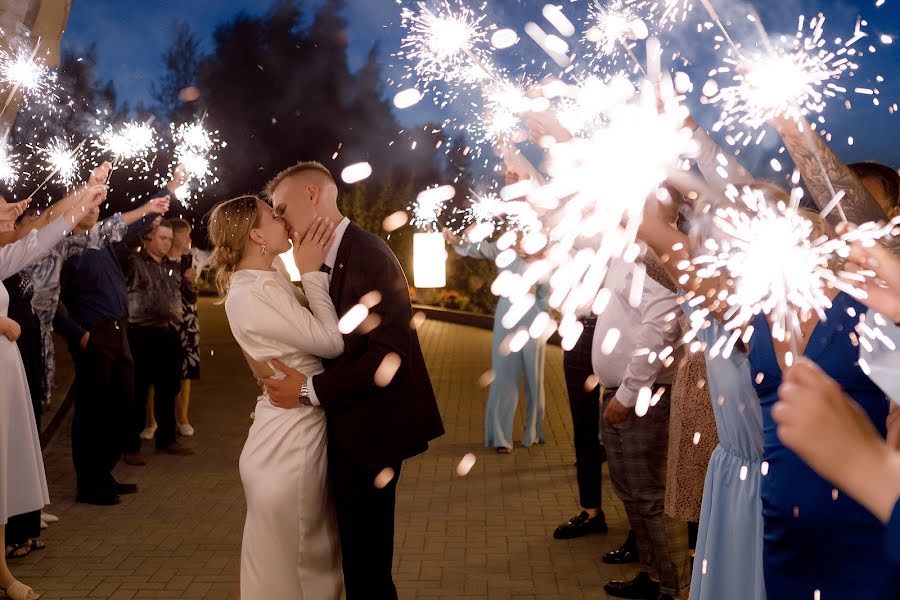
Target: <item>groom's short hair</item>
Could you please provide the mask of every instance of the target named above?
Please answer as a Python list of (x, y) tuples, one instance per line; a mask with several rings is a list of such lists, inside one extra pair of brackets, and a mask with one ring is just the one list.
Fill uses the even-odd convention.
[(302, 161), (278, 173), (272, 180), (268, 182), (265, 188), (265, 196), (271, 198), (276, 188), (284, 181), (289, 178), (305, 172), (315, 172), (325, 176), (331, 183), (336, 185), (336, 181), (328, 168), (318, 161)]

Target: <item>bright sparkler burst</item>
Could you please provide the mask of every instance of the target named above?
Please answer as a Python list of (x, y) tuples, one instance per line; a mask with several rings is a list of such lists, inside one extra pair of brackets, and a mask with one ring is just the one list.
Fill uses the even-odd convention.
[(19, 164), (16, 156), (12, 154), (7, 146), (4, 144), (0, 146), (0, 180), (8, 186), (12, 186), (18, 178), (19, 174)]
[(176, 190), (176, 197), (183, 202), (187, 202), (195, 193), (199, 193), (209, 185), (216, 183), (218, 179), (215, 175), (214, 161), (218, 158), (216, 154), (219, 148), (228, 145), (215, 137), (219, 132), (211, 132), (204, 127), (202, 121), (186, 123), (177, 126), (171, 124), (172, 136), (175, 146), (173, 168), (179, 164), (183, 164), (189, 177), (196, 181), (196, 190), (192, 188), (189, 182)]
[(744, 188), (736, 204), (717, 208), (712, 220), (722, 235), (705, 241), (709, 254), (694, 258), (699, 277), (717, 277), (724, 273), (734, 284), (727, 298), (726, 329), (734, 329), (745, 326), (753, 316), (761, 313), (771, 316), (773, 337), (780, 340), (789, 339), (792, 333), (799, 331), (799, 323), (815, 312), (822, 318), (831, 302), (827, 295), (828, 283), (836, 280), (832, 265), (838, 253), (846, 245), (842, 240), (816, 234), (813, 222), (795, 209), (769, 199), (762, 190)]
[(802, 16), (797, 34), (792, 40), (781, 39), (788, 47), (775, 48), (749, 56), (733, 69), (733, 85), (721, 89), (711, 99), (722, 106), (720, 125), (729, 126), (740, 124), (756, 129), (772, 118), (781, 117), (796, 119), (812, 113), (822, 113), (828, 100), (848, 91), (837, 82), (846, 74), (859, 68), (852, 60), (853, 52), (846, 49), (867, 35), (859, 31), (838, 49), (828, 49), (823, 38), (824, 17), (820, 15), (809, 21), (809, 32), (805, 30)]
[(80, 146), (72, 149), (66, 140), (59, 138), (49, 143), (46, 147), (37, 148), (36, 152), (44, 161), (46, 170), (51, 173), (55, 173), (55, 178), (58, 183), (69, 188), (77, 179), (80, 167)]
[(671, 28), (675, 25), (686, 20), (693, 7), (693, 0), (631, 0), (632, 5), (636, 3), (637, 7), (647, 11), (658, 25), (660, 29)]
[(486, 57), (478, 47), (486, 42), (489, 29), (482, 24), (486, 15), (477, 15), (474, 11), (458, 2), (451, 6), (451, 0), (443, 0), (435, 10), (431, 10), (423, 0), (417, 3), (417, 11), (405, 7), (401, 13), (401, 25), (409, 31), (402, 41), (400, 55), (413, 63), (412, 69), (419, 78), (425, 80), (471, 78), (480, 71)]
[(638, 14), (633, 11), (623, 0), (614, 0), (604, 5), (601, 0), (594, 0), (589, 9), (589, 22), (590, 26), (585, 33), (585, 39), (594, 43), (604, 55), (611, 55), (616, 51), (620, 43), (624, 44), (630, 39), (641, 39), (647, 37), (647, 28)]
[(477, 127), (480, 131), (475, 132), (481, 142), (493, 143), (497, 138), (512, 139), (523, 127), (521, 115), (531, 109), (531, 101), (527, 96), (524, 89), (527, 85), (519, 86), (504, 81), (490, 83), (484, 92), (485, 111), (476, 117)]
[(149, 123), (141, 122), (130, 122), (117, 129), (109, 125), (103, 133), (99, 142), (101, 149), (113, 155), (116, 161), (124, 161), (140, 159), (155, 151), (157, 143), (156, 132)]
[(41, 59), (36, 56), (36, 51), (23, 46), (12, 52), (5, 50), (0, 50), (0, 80), (8, 86), (21, 90), (25, 99), (42, 99), (46, 101), (56, 100), (56, 73), (47, 67)]

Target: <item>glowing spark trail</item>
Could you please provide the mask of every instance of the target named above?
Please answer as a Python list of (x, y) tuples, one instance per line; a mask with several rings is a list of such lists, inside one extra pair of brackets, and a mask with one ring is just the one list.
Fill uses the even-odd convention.
[(101, 149), (113, 155), (114, 159), (114, 165), (120, 161), (134, 160), (145, 157), (156, 149), (156, 133), (149, 122), (130, 122), (117, 129), (111, 126), (104, 131), (98, 144)]

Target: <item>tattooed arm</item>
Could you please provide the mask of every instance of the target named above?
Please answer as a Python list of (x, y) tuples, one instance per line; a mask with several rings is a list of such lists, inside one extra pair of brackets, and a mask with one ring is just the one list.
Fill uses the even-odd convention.
[[(873, 221), (884, 221), (887, 217), (878, 203), (861, 181), (844, 162), (839, 159), (818, 133), (812, 130), (808, 122), (804, 119), (797, 121), (785, 119), (776, 119), (772, 123), (784, 141), (786, 147), (798, 168), (815, 203), (820, 210), (824, 209), (833, 199), (829, 186), (830, 181), (836, 193), (845, 192), (840, 204), (849, 222), (858, 224)], [(834, 225), (840, 222), (840, 214), (836, 207), (827, 217), (829, 224)]]

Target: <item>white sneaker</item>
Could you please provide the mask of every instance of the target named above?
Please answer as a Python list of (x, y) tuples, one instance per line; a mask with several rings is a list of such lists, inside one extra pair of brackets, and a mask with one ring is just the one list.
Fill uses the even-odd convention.
[(41, 520), (49, 524), (57, 523), (59, 521), (59, 517), (47, 512), (41, 511)]
[(194, 428), (191, 425), (186, 423), (187, 424), (178, 424), (177, 427), (179, 434), (186, 437), (190, 437), (194, 436), (195, 432)]
[(151, 440), (154, 438), (157, 427), (147, 427), (140, 433), (140, 438), (144, 440)]
[(41, 519), (40, 526), (40, 530), (44, 530), (48, 528), (48, 525), (46, 521), (42, 520)]

